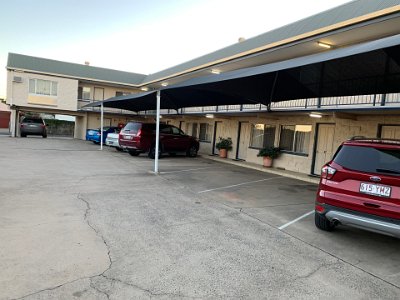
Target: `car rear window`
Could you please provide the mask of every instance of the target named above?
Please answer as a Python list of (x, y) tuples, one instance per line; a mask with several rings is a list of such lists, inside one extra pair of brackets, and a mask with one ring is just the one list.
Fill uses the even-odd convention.
[(26, 118), (21, 122), (26, 123), (30, 123), (43, 124), (43, 120), (41, 119), (34, 119), (30, 118)]
[(343, 145), (334, 158), (334, 162), (346, 168), (358, 171), (372, 173), (380, 173), (400, 176), (400, 149), (388, 149), (358, 146)]
[(124, 127), (123, 131), (128, 131), (133, 134), (136, 134), (141, 127), (142, 124), (140, 123), (129, 123)]

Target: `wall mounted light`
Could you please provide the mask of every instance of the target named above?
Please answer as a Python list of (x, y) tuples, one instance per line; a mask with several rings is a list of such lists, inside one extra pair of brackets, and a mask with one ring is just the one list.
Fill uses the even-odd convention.
[(325, 43), (321, 42), (317, 42), (317, 44), (321, 47), (329, 49), (333, 48), (332, 47), (332, 45)]
[(205, 116), (206, 118), (210, 118), (210, 119), (214, 118), (214, 115), (212, 114), (206, 114)]
[(219, 74), (222, 72), (220, 70), (216, 69), (212, 69), (211, 72), (213, 74)]
[(168, 84), (167, 82), (163, 82), (162, 84), (161, 82), (161, 86), (165, 87), (169, 85)]
[(322, 115), (315, 113), (310, 113), (309, 116), (313, 118), (322, 118)]
[(148, 87), (142, 87), (141, 90), (146, 92), (150, 90), (149, 89)]

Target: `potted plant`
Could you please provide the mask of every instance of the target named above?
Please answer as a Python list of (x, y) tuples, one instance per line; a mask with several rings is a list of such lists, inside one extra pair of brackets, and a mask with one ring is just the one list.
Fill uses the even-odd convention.
[(232, 140), (230, 137), (226, 138), (219, 137), (219, 142), (216, 143), (216, 147), (219, 151), (219, 156), (222, 158), (226, 158), (227, 156), (227, 151), (231, 150), (232, 148)]
[(267, 147), (260, 149), (258, 154), (256, 155), (263, 158), (263, 166), (266, 167), (271, 167), (272, 165), (273, 159), (277, 158), (279, 156), (280, 152), (280, 148), (271, 146), (269, 147)]

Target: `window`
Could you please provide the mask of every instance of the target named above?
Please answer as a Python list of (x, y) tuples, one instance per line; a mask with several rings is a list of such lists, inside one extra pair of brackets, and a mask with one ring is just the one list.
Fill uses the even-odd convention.
[(78, 99), (86, 100), (90, 100), (90, 97), (91, 91), (90, 87), (78, 87)]
[(285, 125), (281, 127), (280, 142), (279, 146), (282, 150), (299, 154), (303, 154), (308, 155), (310, 138), (312, 126), (310, 125)]
[(193, 137), (197, 137), (197, 129), (198, 125), (197, 123), (193, 123), (192, 126), (192, 135)]
[(125, 96), (131, 94), (128, 92), (116, 91), (116, 97), (121, 96)]
[(200, 123), (199, 138), (200, 141), (205, 142), (211, 142), (213, 127), (213, 126), (207, 123)]
[(251, 132), (250, 147), (260, 149), (265, 147), (274, 146), (275, 136), (276, 127), (271, 125), (259, 124), (252, 124)]
[(57, 82), (53, 81), (37, 79), (30, 79), (29, 82), (29, 93), (33, 94), (42, 95), (53, 96), (57, 96), (57, 90), (58, 86)]

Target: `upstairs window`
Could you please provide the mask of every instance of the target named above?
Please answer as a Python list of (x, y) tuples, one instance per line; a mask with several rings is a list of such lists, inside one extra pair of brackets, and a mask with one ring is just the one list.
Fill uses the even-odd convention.
[(57, 96), (58, 83), (54, 81), (45, 80), (37, 79), (30, 79), (29, 82), (29, 93), (32, 94), (40, 95), (53, 96)]
[(85, 100), (90, 100), (91, 90), (91, 88), (89, 87), (78, 87), (78, 99)]
[(116, 97), (129, 95), (132, 94), (128, 92), (116, 91)]

